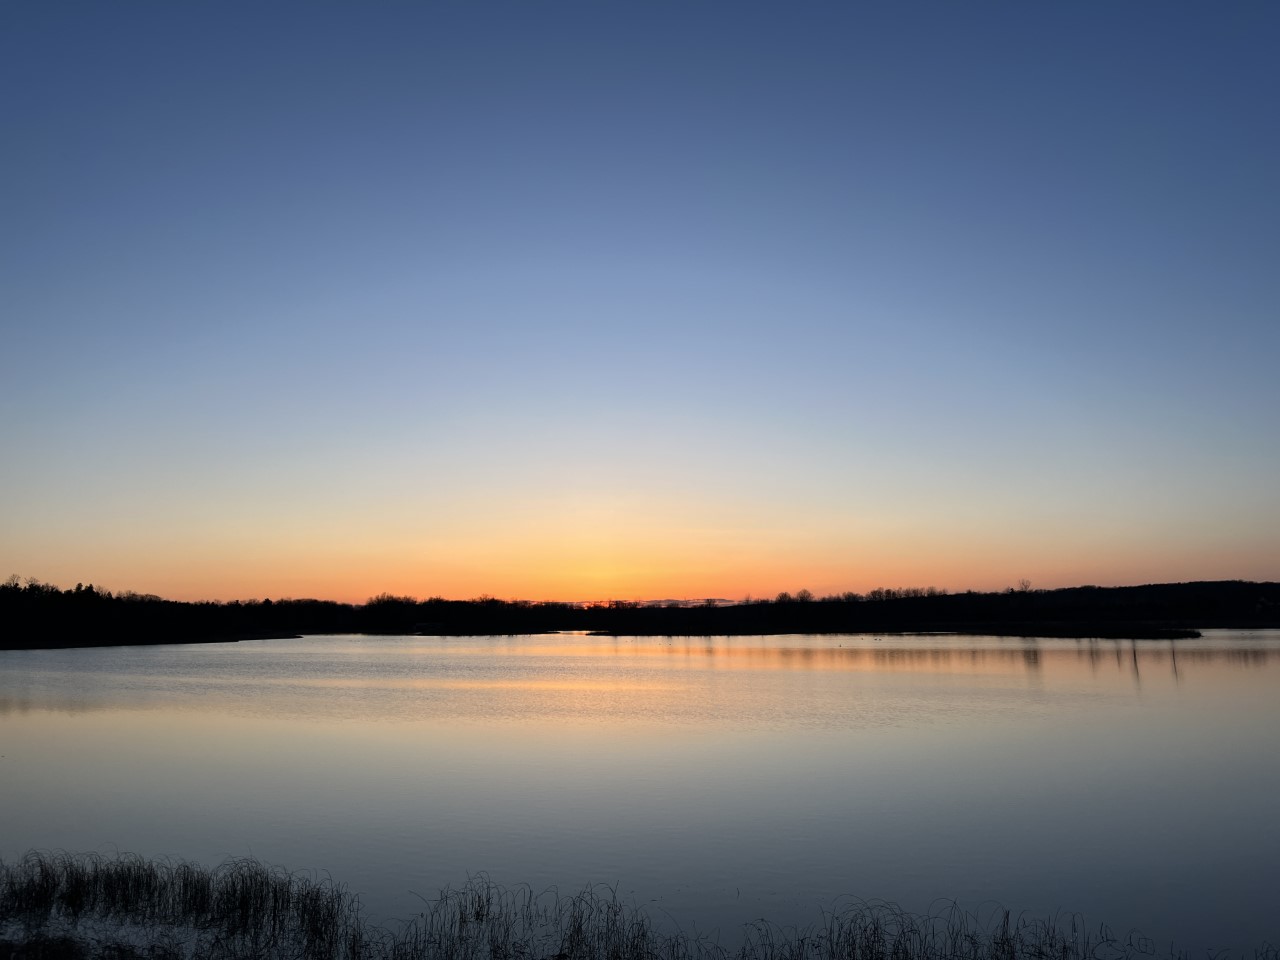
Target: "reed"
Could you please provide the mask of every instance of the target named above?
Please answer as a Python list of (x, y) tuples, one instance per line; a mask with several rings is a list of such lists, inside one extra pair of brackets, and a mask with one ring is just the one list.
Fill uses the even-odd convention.
[(340, 885), (269, 867), (251, 859), (232, 860), (210, 870), (188, 862), (154, 861), (127, 855), (116, 857), (31, 852), (15, 863), (0, 862), (0, 942), (21, 943), (79, 942), (90, 951), (67, 956), (299, 957), (317, 960), (365, 957), (364, 944), (373, 939), (360, 913), (358, 900)]
[[(926, 915), (909, 913), (887, 903), (848, 901), (808, 928), (785, 928), (762, 920), (747, 926), (734, 946), (657, 927), (643, 910), (620, 901), (611, 887), (590, 887), (572, 896), (497, 885), (483, 876), (443, 890), (415, 917), (393, 931), (365, 921), (357, 898), (339, 884), (240, 858), (211, 869), (187, 862), (33, 852), (10, 864), (0, 860), (0, 960), (44, 958), (51, 960), (297, 960), (796, 960), (1145, 960), (1158, 954), (1152, 943), (1137, 936), (1115, 937), (1105, 928), (1087, 929), (1077, 916), (1063, 921), (1025, 919), (997, 909), (982, 919), (953, 905)], [(1268, 943), (1252, 951), (1252, 960), (1280, 960), (1280, 951)], [(1191, 959), (1171, 950), (1161, 955), (1176, 960)]]

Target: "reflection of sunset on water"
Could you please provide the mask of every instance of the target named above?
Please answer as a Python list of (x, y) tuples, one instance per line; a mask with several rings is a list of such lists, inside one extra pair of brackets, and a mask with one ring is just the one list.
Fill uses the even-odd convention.
[[(1167, 641), (1096, 639), (1052, 639), (989, 637), (863, 635), (806, 637), (602, 638), (579, 634), (570, 640), (549, 636), (521, 638), (504, 648), (502, 637), (479, 646), (470, 638), (451, 638), (445, 641), (453, 654), (480, 655), (511, 649), (535, 662), (545, 658), (588, 659), (607, 658), (662, 661), (698, 669), (748, 670), (968, 672), (1016, 673), (1049, 669), (1064, 672), (1083, 667), (1094, 671), (1113, 665), (1122, 671), (1144, 666), (1203, 667), (1214, 664), (1242, 667), (1265, 666), (1276, 654), (1265, 645), (1256, 649), (1222, 649), (1194, 640)], [(430, 657), (439, 647), (418, 645), (408, 637), (399, 655)]]
[[(182, 656), (207, 665), (201, 671), (174, 677), (165, 687), (139, 679), (129, 696), (129, 709), (224, 710), (237, 714), (286, 709), (301, 716), (414, 721), (434, 717), (452, 721), (506, 717), (515, 710), (564, 723), (590, 722), (723, 723), (762, 713), (781, 723), (870, 726), (894, 722), (904, 709), (943, 717), (950, 709), (950, 695), (979, 697), (978, 709), (998, 712), (1022, 704), (1045, 710), (1058, 700), (1239, 689), (1267, 683), (1280, 659), (1280, 649), (1265, 631), (1257, 640), (1226, 644), (1219, 638), (1170, 641), (1079, 640), (944, 636), (604, 637), (579, 634), (512, 637), (321, 637), (187, 648)], [(0, 688), (0, 715), (48, 708), (72, 713), (112, 708), (102, 693), (101, 673), (64, 677), (60, 688), (38, 692)], [(928, 702), (915, 700), (911, 677), (935, 691)], [(805, 709), (788, 700), (794, 683), (804, 687)], [(132, 683), (126, 662), (113, 661), (113, 674)], [(766, 678), (771, 675), (792, 675), (781, 687)]]
[(74, 850), (113, 848), (210, 861), (250, 853), (274, 862), (329, 870), (390, 916), (412, 915), (419, 893), (483, 869), (537, 885), (618, 881), (685, 921), (736, 924), (762, 915), (804, 918), (817, 899), (843, 893), (929, 900), (943, 894), (976, 904), (989, 897), (1042, 913), (1060, 904), (1191, 938), (1205, 909), (1203, 883), (1186, 896), (1148, 882), (1187, 865), (1224, 895), (1212, 907), (1214, 929), (1240, 929), (1249, 916), (1263, 916), (1276, 871), (1256, 838), (1274, 835), (1276, 688), (1280, 678), (1280, 631), (1214, 631), (1202, 639), (1168, 642), (933, 636), (617, 637), (578, 635), (471, 637), (322, 636), (237, 643), (6, 652), (0, 661), (0, 857), (18, 855), (6, 842)]

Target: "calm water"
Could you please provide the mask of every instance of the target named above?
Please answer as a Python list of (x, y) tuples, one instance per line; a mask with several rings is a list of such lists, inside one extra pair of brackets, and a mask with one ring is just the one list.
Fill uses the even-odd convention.
[(350, 885), (376, 917), (410, 916), (424, 897), (482, 871), (497, 880), (575, 892), (588, 882), (606, 883), (659, 917), (731, 940), (745, 920), (809, 923), (841, 896), (892, 900), (917, 911), (944, 897), (976, 911), (993, 901), (1040, 916), (1074, 910), (1123, 932), (1135, 926), (1166, 946), (1237, 948), (1280, 939), (1280, 632), (1214, 632), (1202, 640), (1171, 643), (872, 636), (681, 639), (556, 636), (468, 639), (327, 637), (231, 644), (0, 653), (0, 856), (11, 858), (30, 848), (135, 852), (212, 862), (248, 854), (295, 869), (321, 870)]

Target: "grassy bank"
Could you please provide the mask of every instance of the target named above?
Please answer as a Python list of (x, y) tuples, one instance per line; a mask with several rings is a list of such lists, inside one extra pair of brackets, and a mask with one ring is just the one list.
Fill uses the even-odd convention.
[[(333, 881), (292, 873), (251, 860), (234, 860), (212, 869), (185, 862), (152, 861), (131, 857), (30, 853), (17, 863), (0, 862), (0, 960), (68, 960), (160, 958), (308, 958), (316, 960), (837, 960), (1071, 960), (1179, 956), (1135, 936), (1117, 939), (1104, 930), (1087, 931), (1077, 919), (1062, 923), (1014, 918), (1004, 912), (985, 924), (955, 908), (930, 916), (910, 914), (886, 904), (856, 904), (825, 916), (821, 923), (801, 930), (779, 928), (763, 921), (748, 925), (734, 947), (657, 928), (642, 910), (619, 901), (612, 889), (593, 887), (573, 896), (498, 886), (482, 878), (443, 891), (396, 931), (376, 926), (363, 919), (358, 898)], [(1280, 960), (1276, 947), (1262, 946), (1251, 954), (1258, 960)]]

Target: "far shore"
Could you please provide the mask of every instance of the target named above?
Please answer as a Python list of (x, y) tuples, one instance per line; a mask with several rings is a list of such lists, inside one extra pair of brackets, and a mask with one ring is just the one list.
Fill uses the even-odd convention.
[[(933, 626), (919, 629), (910, 628), (874, 631), (858, 631), (857, 635), (882, 634), (886, 636), (990, 636), (1031, 639), (1092, 639), (1154, 641), (1166, 641), (1201, 638), (1203, 634), (1200, 630), (1175, 628), (1147, 628), (1124, 625), (1084, 627), (1049, 624), (1044, 626), (1026, 625), (1014, 627), (995, 625), (988, 629), (971, 626), (953, 629)], [(206, 637), (158, 639), (143, 641), (110, 637), (59, 637), (43, 643), (37, 638), (0, 642), (0, 650), (29, 650), (208, 644), (270, 640), (303, 639), (303, 634), (264, 633)], [(851, 631), (810, 631), (761, 632), (739, 631), (731, 633), (683, 634), (613, 631), (587, 631), (588, 635), (622, 637), (647, 636), (716, 636), (747, 637), (809, 635), (822, 636), (851, 636)], [(404, 635), (456, 637), (541, 635), (549, 631), (503, 632), (484, 630), (473, 632), (431, 633), (420, 632)], [(358, 633), (354, 636), (379, 637), (387, 634)], [(577, 633), (581, 631), (550, 631)]]
[(1170, 641), (1199, 638), (1203, 629), (1280, 629), (1280, 584), (1228, 581), (1033, 590), (1026, 586), (997, 593), (950, 593), (932, 588), (885, 590), (817, 597), (804, 590), (766, 600), (615, 601), (576, 603), (500, 600), (490, 597), (460, 600), (379, 595), (362, 604), (292, 598), (223, 602), (183, 602), (129, 592), (116, 594), (81, 585), (65, 590), (29, 579), (24, 585), (13, 578), (0, 586), (0, 650), (222, 642), (325, 634), (487, 636), (577, 632), (617, 636), (734, 636), (872, 634), (942, 634)]

